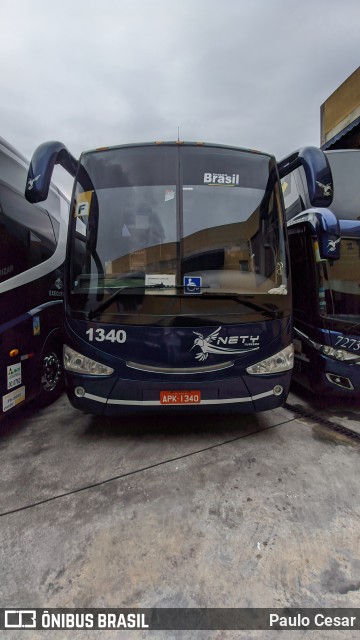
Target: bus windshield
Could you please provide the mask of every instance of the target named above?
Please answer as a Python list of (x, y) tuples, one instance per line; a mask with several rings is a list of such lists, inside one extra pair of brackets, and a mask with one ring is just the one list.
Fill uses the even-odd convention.
[(179, 298), (192, 293), (188, 283), (195, 283), (197, 297), (214, 299), (208, 310), (213, 312), (220, 296), (222, 309), (226, 309), (226, 297), (229, 296), (229, 305), (234, 304), (234, 297), (244, 295), (269, 294), (273, 304), (279, 293), (286, 293), (286, 267), (281, 200), (275, 162), (272, 157), (258, 153), (214, 146), (176, 145), (166, 144), (112, 148), (83, 154), (77, 178), (71, 219), (73, 227), (70, 251), (69, 303), (72, 310), (89, 311), (107, 299), (116, 300), (116, 308), (109, 311), (126, 315), (130, 298), (136, 298), (136, 313), (149, 312), (149, 305), (160, 304), (159, 298)]
[(360, 241), (358, 238), (342, 237), (340, 245), (340, 259), (318, 263), (319, 267), (319, 276), (320, 288), (324, 289), (326, 303), (321, 311), (330, 318), (337, 320), (342, 320), (350, 322), (360, 322), (360, 276), (359, 271)]

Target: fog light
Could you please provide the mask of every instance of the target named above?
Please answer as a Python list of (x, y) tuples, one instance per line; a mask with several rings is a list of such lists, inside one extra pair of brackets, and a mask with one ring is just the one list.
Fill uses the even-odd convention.
[(278, 396), (282, 394), (283, 392), (283, 387), (280, 385), (275, 385), (274, 389), (273, 387), (273, 392), (275, 396)]
[(74, 392), (76, 396), (80, 398), (84, 396), (85, 394), (85, 389), (83, 387), (79, 386), (75, 388)]
[(326, 374), (326, 379), (333, 384), (348, 390), (354, 390), (353, 384), (352, 384), (351, 380), (345, 377), (339, 376), (335, 374), (327, 373)]

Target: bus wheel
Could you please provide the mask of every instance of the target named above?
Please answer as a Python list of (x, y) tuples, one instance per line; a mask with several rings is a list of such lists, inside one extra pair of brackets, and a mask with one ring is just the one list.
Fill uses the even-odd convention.
[(40, 366), (40, 392), (36, 403), (41, 406), (45, 406), (49, 404), (59, 397), (63, 389), (63, 371), (61, 355), (59, 349), (53, 345), (49, 345), (44, 351)]

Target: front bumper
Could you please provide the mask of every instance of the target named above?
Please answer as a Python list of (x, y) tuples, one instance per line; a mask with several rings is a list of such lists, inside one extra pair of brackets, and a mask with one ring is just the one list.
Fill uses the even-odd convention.
[[(249, 413), (269, 410), (284, 405), (290, 386), (291, 370), (283, 373), (264, 376), (245, 376), (223, 380), (175, 382), (168, 379), (161, 381), (137, 380), (121, 379), (117, 376), (110, 376), (106, 378), (83, 376), (67, 373), (66, 380), (67, 393), (70, 401), (74, 407), (87, 413), (98, 415), (122, 415), (137, 412), (159, 411), (163, 412), (186, 411), (198, 412), (205, 411), (234, 411), (244, 413)], [(201, 401), (196, 404), (185, 404), (163, 405), (160, 400), (160, 392), (165, 391), (188, 391), (197, 389), (201, 394)]]

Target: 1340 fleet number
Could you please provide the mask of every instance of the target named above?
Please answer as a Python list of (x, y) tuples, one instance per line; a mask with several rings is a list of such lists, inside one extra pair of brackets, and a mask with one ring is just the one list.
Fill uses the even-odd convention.
[(94, 341), (94, 340), (98, 342), (109, 341), (113, 343), (125, 343), (127, 336), (125, 331), (121, 329), (119, 330), (112, 329), (106, 332), (104, 329), (100, 328), (95, 329), (91, 328), (86, 331), (86, 335), (87, 335), (90, 342)]

